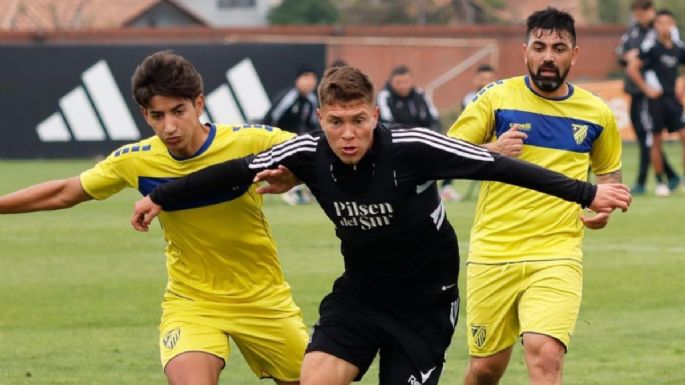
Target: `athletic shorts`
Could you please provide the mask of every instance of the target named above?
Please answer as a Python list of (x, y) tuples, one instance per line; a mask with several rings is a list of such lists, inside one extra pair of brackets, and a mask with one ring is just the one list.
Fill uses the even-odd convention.
[(582, 294), (582, 266), (580, 262), (572, 260), (556, 260), (495, 264), (467, 263), (467, 334), (470, 356), (483, 357), (492, 355), (512, 346), (521, 334), (529, 332), (551, 336), (568, 348), (579, 312)]
[(429, 306), (384, 306), (362, 298), (347, 296), (334, 292), (325, 297), (320, 306), (320, 318), (314, 327), (310, 343), (307, 348), (307, 352), (318, 351), (327, 353), (353, 364), (360, 370), (354, 381), (360, 381), (378, 352), (380, 354), (379, 369), (379, 385), (409, 384), (414, 385), (426, 385), (437, 384), (445, 361), (445, 353), (450, 344), (457, 318), (459, 301), (441, 303)]
[(661, 132), (665, 127), (670, 132), (677, 132), (681, 129), (685, 128), (685, 120), (683, 117), (683, 106), (673, 95), (665, 95), (657, 99), (648, 99), (648, 109), (651, 120), (651, 126), (655, 132)]
[(272, 378), (286, 382), (299, 381), (301, 364), (308, 339), (307, 330), (302, 318), (300, 309), (292, 302), (285, 305), (281, 316), (273, 308), (261, 313), (253, 307), (246, 306), (242, 309), (238, 306), (211, 302), (193, 301), (167, 293), (164, 298), (159, 343), (163, 368), (175, 357), (186, 352), (205, 352), (218, 357), (226, 363), (229, 357), (229, 336), (233, 339), (252, 371), (260, 378)]

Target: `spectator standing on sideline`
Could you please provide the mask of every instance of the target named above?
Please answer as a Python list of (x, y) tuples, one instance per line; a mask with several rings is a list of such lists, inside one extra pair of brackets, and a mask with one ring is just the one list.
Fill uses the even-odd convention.
[(475, 75), (473, 79), (474, 90), (473, 90), (466, 94), (462, 100), (461, 107), (462, 112), (475, 98), (480, 90), (489, 84), (493, 83), (496, 79), (495, 68), (488, 64), (480, 64), (476, 69)]
[(406, 128), (420, 127), (429, 128), (438, 132), (442, 131), (437, 110), (428, 96), (420, 89), (415, 86), (414, 80), (411, 72), (407, 66), (403, 65), (399, 65), (392, 70), (386, 85), (383, 89), (378, 92), (377, 100), (377, 104), (380, 110), (381, 121), (393, 127)]
[[(266, 114), (262, 123), (280, 128), (284, 130), (297, 134), (309, 133), (320, 129), (316, 112), (318, 103), (315, 91), (318, 79), (317, 72), (308, 66), (304, 65), (298, 68), (293, 86), (282, 91), (278, 94), (272, 106)], [(292, 190), (282, 194), (283, 200), (289, 204), (293, 205), (310, 203), (311, 199), (310, 193), (305, 186), (295, 186)]]
[[(646, 129), (650, 126), (647, 97), (626, 72), (624, 80), (624, 92), (628, 93), (631, 98), (629, 115), (638, 144), (639, 154), (639, 163), (638, 172), (635, 183), (630, 190), (633, 195), (645, 194), (646, 190), (646, 182), (651, 160), (650, 149), (653, 142), (651, 130)], [(636, 59), (640, 46), (652, 28), (656, 11), (652, 0), (633, 0), (631, 4), (633, 23), (623, 35), (616, 50), (621, 65), (626, 66), (630, 57)], [(662, 152), (661, 157), (663, 161), (663, 170), (666, 175), (669, 189), (675, 189), (679, 182), (679, 179)], [(663, 176), (661, 181), (657, 179), (657, 183), (664, 184)], [(661, 186), (661, 192), (666, 191)]]
[[(479, 91), (489, 84), (493, 83), (496, 79), (495, 70), (490, 64), (481, 64), (476, 69), (475, 75), (473, 79), (474, 89), (465, 95), (462, 100), (461, 107), (461, 112), (463, 112), (467, 105), (471, 103), (476, 97)], [(460, 194), (456, 191), (452, 185), (452, 180), (448, 179), (443, 181), (440, 191), (440, 196), (443, 201), (456, 201), (461, 200)]]
[[(165, 240), (168, 281), (163, 298), (159, 340), (161, 360), (169, 385), (194, 384), (217, 385), (230, 353), (229, 337), (236, 343), (250, 368), (258, 378), (273, 378), (279, 385), (298, 383), (301, 363), (308, 337), (300, 310), (293, 301), (290, 287), (284, 278), (270, 229), (262, 211), (262, 199), (253, 186), (246, 184), (223, 194), (210, 194), (207, 200), (179, 202), (160, 217)], [(123, 146), (80, 176), (46, 182), (0, 197), (0, 214), (63, 209), (91, 200), (103, 200), (130, 186), (145, 196), (158, 185), (209, 165), (259, 152), (293, 137), (291, 133), (259, 125), (240, 125), (202, 124), (199, 119), (204, 109), (202, 78), (189, 61), (169, 51), (162, 51), (149, 56), (138, 66), (132, 78), (133, 94), (145, 119), (157, 136)]]
[(456, 236), (438, 196), (433, 180), (446, 177), (492, 179), (538, 189), (603, 212), (620, 207), (627, 210), (630, 200), (628, 188), (619, 184), (594, 186), (519, 160), (493, 154), (483, 148), (421, 128), (391, 130), (378, 122), (378, 109), (374, 103), (373, 85), (365, 74), (353, 67), (328, 69), (319, 88), (320, 115), (323, 132), (299, 136), (266, 152), (207, 168), (184, 178), (165, 184), (137, 203), (130, 223), (138, 230), (145, 231), (156, 214), (178, 202), (201, 200), (210, 192), (231, 191), (237, 186), (263, 179), (270, 183), (266, 192), (282, 192), (282, 186), (275, 189), (272, 177), (284, 171), (283, 165), (292, 171), (285, 188), (295, 183), (292, 174), (311, 188), (319, 204), (334, 224), (345, 262), (345, 270), (320, 305), (320, 318), (314, 328), (302, 366), (301, 383), (305, 385), (346, 385), (361, 379), (376, 355), (380, 353), (379, 368), (379, 385), (411, 384), (436, 385), (439, 379), (458, 316), (458, 291), (459, 251)]
[[(671, 186), (664, 184), (665, 173), (664, 166), (665, 155), (662, 149), (662, 132), (665, 127), (669, 133), (678, 133), (685, 150), (685, 119), (683, 115), (682, 92), (676, 85), (679, 74), (679, 68), (685, 64), (685, 45), (682, 41), (673, 39), (672, 31), (675, 26), (675, 17), (669, 10), (659, 10), (654, 20), (654, 29), (655, 33), (646, 38), (642, 43), (637, 58), (633, 55), (628, 57), (628, 64), (627, 73), (647, 98), (650, 128), (652, 134), (651, 158), (657, 179), (657, 185), (654, 193), (658, 196), (667, 196), (671, 193)], [(683, 164), (685, 168), (685, 151), (683, 152)], [(676, 188), (678, 184), (676, 181), (672, 188)], [(669, 179), (680, 180), (677, 176)]]
[[(582, 294), (582, 248), (583, 226), (593, 229), (605, 227), (609, 218), (608, 212), (586, 217), (578, 206), (532, 191), (496, 182), (482, 182), (470, 240), (466, 287), (467, 338), (471, 358), (465, 376), (465, 385), (497, 385), (508, 366), (514, 343), (521, 336), (531, 385), (561, 385), (564, 357), (571, 339), (580, 307)], [(574, 178), (586, 180), (591, 167), (599, 185), (621, 181), (621, 141), (612, 111), (602, 100), (589, 92), (565, 81), (578, 56), (574, 20), (570, 14), (548, 7), (529, 16), (523, 53), (528, 75), (497, 81), (468, 106), (449, 130), (448, 135), (477, 144), (506, 155), (515, 156)]]
[(276, 97), (271, 107), (266, 114), (262, 122), (264, 124), (277, 127), (296, 134), (308, 133), (319, 129), (319, 124), (316, 112), (318, 104), (315, 92), (318, 79), (316, 71), (309, 67), (303, 65), (298, 68), (293, 86), (281, 91)]

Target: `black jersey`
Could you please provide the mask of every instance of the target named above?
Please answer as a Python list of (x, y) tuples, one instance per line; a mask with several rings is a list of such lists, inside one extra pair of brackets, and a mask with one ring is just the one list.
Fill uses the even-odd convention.
[(335, 225), (345, 263), (345, 272), (336, 284), (336, 288), (389, 302), (411, 302), (452, 301), (457, 295), (456, 285), (459, 265), (457, 240), (438, 195), (434, 180), (448, 178), (462, 178), (500, 181), (542, 191), (587, 206), (594, 198), (596, 188), (588, 183), (567, 178), (563, 175), (526, 162), (492, 153), (481, 147), (447, 137), (424, 128), (391, 130), (379, 124), (374, 131), (372, 149), (355, 165), (343, 164), (333, 152), (323, 134), (301, 135), (260, 154), (212, 166), (181, 179), (158, 187), (149, 197), (163, 208), (184, 201), (206, 198), (210, 191), (217, 193), (252, 181), (255, 173), (284, 164), (309, 187), (326, 214)]
[[(643, 26), (634, 22), (622, 36), (619, 44), (616, 49), (616, 53), (619, 58), (619, 64), (626, 66), (626, 61), (623, 56), (628, 52), (634, 49), (639, 49), (648, 34), (654, 34), (654, 30), (651, 30), (652, 25)], [(638, 95), (643, 93), (636, 84), (626, 74), (624, 81), (624, 91), (632, 95)]]
[(663, 89), (663, 95), (674, 95), (676, 81), (679, 74), (679, 69), (680, 65), (685, 64), (685, 44), (679, 40), (675, 40), (669, 49), (654, 37), (649, 37), (641, 44), (639, 56), (643, 63), (642, 68), (645, 80), (651, 87)]

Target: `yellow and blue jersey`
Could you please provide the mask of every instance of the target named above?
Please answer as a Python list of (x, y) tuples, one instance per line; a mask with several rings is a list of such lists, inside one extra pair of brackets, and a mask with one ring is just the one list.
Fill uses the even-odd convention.
[[(165, 237), (168, 278), (167, 291), (171, 294), (199, 301), (220, 301), (225, 303), (270, 308), (290, 300), (290, 288), (284, 279), (270, 229), (262, 211), (262, 198), (251, 184), (239, 187), (227, 193), (211, 195), (208, 200), (183, 202), (162, 212), (159, 217)], [(295, 135), (265, 125), (210, 125), (209, 135), (204, 144), (193, 156), (183, 159), (174, 158), (157, 136), (119, 148), (108, 157), (79, 176), (84, 190), (95, 199), (104, 199), (126, 187), (132, 187), (146, 195), (158, 185), (214, 164), (261, 152)]]
[[(621, 141), (613, 113), (601, 99), (587, 91), (569, 84), (569, 94), (557, 99), (547, 99), (535, 93), (531, 87), (527, 75), (495, 82), (482, 89), (449, 130), (448, 135), (477, 144), (493, 142), (514, 125), (519, 125), (521, 131), (527, 134), (520, 158), (576, 179), (587, 180), (588, 170), (598, 175), (614, 172), (621, 169)], [(471, 235), (469, 262), (491, 263), (533, 260), (560, 259), (582, 260), (581, 244), (584, 227), (579, 219), (581, 208), (577, 204), (531, 190), (496, 182), (483, 182)]]

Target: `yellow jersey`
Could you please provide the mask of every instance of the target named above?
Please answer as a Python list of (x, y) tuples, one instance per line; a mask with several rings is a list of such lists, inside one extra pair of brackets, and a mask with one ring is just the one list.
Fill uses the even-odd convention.
[[(264, 308), (276, 307), (292, 299), (290, 288), (284, 279), (269, 226), (262, 211), (262, 199), (253, 184), (239, 187), (227, 194), (217, 194), (203, 201), (184, 202), (161, 213), (159, 217), (166, 243), (166, 259), (168, 275), (167, 293), (199, 301), (218, 301), (223, 303)], [(83, 188), (94, 199), (105, 199), (127, 186), (137, 189), (145, 196), (158, 185), (220, 162), (261, 152), (289, 139), (295, 135), (269, 126), (249, 125), (210, 125), (209, 135), (202, 147), (191, 157), (183, 159), (173, 157), (159, 138), (155, 136), (117, 149), (107, 158), (80, 175)]]
[[(587, 91), (569, 84), (569, 94), (557, 99), (547, 99), (535, 93), (531, 87), (527, 75), (494, 82), (481, 90), (448, 131), (447, 135), (478, 144), (493, 142), (517, 123), (521, 131), (527, 134), (520, 158), (573, 178), (586, 181), (589, 168), (597, 175), (618, 171), (621, 167), (621, 141), (613, 113), (601, 99)], [(497, 182), (482, 182), (470, 239), (469, 262), (494, 263), (533, 260), (564, 259), (582, 260), (583, 225), (579, 218), (581, 214), (580, 206), (543, 193)]]

